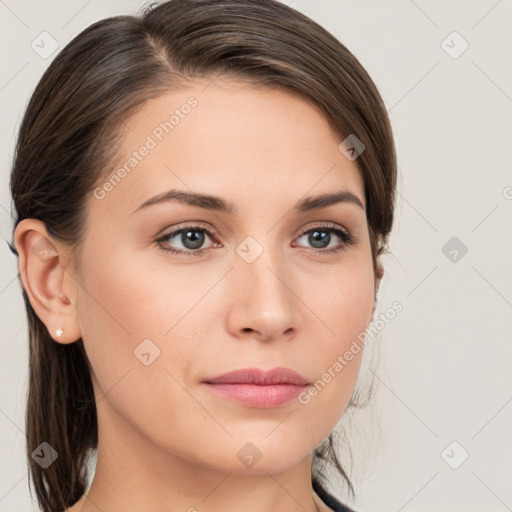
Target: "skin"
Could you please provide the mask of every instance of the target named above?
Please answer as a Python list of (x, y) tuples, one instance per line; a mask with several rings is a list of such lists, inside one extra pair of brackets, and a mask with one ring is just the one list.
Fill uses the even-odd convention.
[[(365, 210), (352, 203), (339, 203), (311, 213), (293, 212), (293, 205), (303, 197), (347, 189), (364, 202), (364, 184), (356, 161), (349, 161), (337, 148), (343, 139), (314, 105), (297, 96), (279, 90), (257, 89), (243, 82), (217, 81), (197, 83), (146, 102), (126, 123), (116, 165), (121, 166), (167, 116), (193, 95), (199, 103), (104, 199), (88, 198), (88, 216), (82, 268), (74, 274), (70, 249), (50, 238), (40, 220), (26, 218), (16, 228), (15, 241), (20, 257), (20, 273), (32, 305), (56, 342), (72, 343), (81, 337), (92, 365), (99, 426), (98, 462), (91, 489), (70, 511), (144, 511), (177, 510), (206, 512), (243, 510), (250, 512), (330, 510), (311, 489), (311, 454), (335, 426), (349, 402), (359, 372), (362, 350), (306, 405), (294, 400), (277, 408), (255, 409), (215, 395), (200, 381), (238, 368), (257, 367), (268, 370), (278, 366), (290, 367), (315, 383), (371, 321), (378, 280), (374, 276)], [(173, 188), (215, 195), (235, 203), (240, 211), (236, 217), (170, 201), (131, 214), (143, 201)], [(205, 224), (215, 231), (213, 238), (205, 234), (203, 256), (168, 254), (154, 240), (187, 222)], [(325, 222), (349, 231), (357, 241), (338, 254), (314, 253), (314, 242), (301, 232)], [(134, 356), (134, 350), (148, 337), (160, 349), (160, 355), (147, 367)], [(250, 235), (264, 248), (260, 256), (250, 265), (235, 250)], [(261, 459), (250, 468), (242, 464), (236, 453), (249, 441), (261, 452)], [(37, 243), (53, 249), (43, 262), (32, 250)], [(179, 250), (187, 250), (179, 235), (166, 243)], [(344, 242), (332, 232), (328, 249)]]

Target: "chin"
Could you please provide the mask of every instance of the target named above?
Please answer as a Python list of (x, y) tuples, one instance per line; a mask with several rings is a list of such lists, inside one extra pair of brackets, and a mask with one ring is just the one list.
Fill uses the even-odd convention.
[(236, 438), (230, 441), (230, 445), (217, 456), (214, 463), (216, 468), (239, 474), (262, 474), (287, 472), (296, 466), (312, 452), (306, 447), (302, 447), (297, 443), (286, 444), (280, 435), (274, 435), (274, 439), (270, 439), (272, 435), (266, 438), (268, 431), (259, 438), (255, 436), (249, 436), (244, 439)]

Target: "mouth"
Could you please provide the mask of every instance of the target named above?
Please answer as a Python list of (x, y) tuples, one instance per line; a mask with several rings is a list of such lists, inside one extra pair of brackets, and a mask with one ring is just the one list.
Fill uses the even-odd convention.
[(250, 407), (261, 408), (269, 408), (278, 407), (292, 400), (309, 386), (307, 379), (291, 369), (280, 367), (267, 372), (253, 368), (238, 370), (215, 377), (206, 379), (202, 382), (209, 390), (222, 397), (236, 401)]

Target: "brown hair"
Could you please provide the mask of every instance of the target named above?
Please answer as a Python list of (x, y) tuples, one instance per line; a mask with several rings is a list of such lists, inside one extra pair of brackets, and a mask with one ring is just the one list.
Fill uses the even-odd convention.
[[(123, 123), (144, 101), (185, 85), (193, 78), (212, 78), (219, 75), (247, 81), (255, 86), (279, 88), (302, 96), (320, 107), (331, 124), (344, 138), (352, 134), (365, 144), (365, 149), (356, 159), (365, 183), (366, 211), (375, 271), (377, 256), (385, 251), (393, 220), (396, 173), (396, 158), (391, 128), (384, 104), (376, 87), (363, 67), (345, 46), (318, 24), (299, 12), (275, 0), (170, 0), (156, 6), (151, 6), (140, 16), (116, 16), (96, 22), (77, 35), (55, 58), (40, 80), (29, 102), (19, 131), (10, 184), (15, 208), (15, 228), (22, 219), (35, 218), (44, 222), (50, 236), (70, 246), (75, 257), (75, 268), (79, 268), (81, 243), (86, 229), (86, 198), (108, 171)], [(88, 455), (97, 448), (98, 438), (96, 407), (90, 375), (91, 368), (81, 338), (72, 344), (55, 343), (34, 311), (22, 285), (29, 326), (29, 384), (26, 414), (27, 455), (30, 475), (42, 510), (56, 512), (71, 506), (86, 492)], [(353, 487), (335, 452), (332, 435), (314, 451), (313, 462), (333, 463), (352, 491)], [(31, 456), (31, 452), (45, 440), (59, 453), (56, 461), (44, 470)], [(326, 475), (313, 472), (313, 486), (319, 494), (324, 490), (319, 481)], [(9, 244), (11, 251), (18, 255), (14, 245)]]

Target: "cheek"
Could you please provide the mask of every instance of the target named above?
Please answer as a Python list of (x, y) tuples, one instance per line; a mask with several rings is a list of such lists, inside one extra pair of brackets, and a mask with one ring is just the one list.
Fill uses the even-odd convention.
[(134, 270), (140, 267), (126, 255), (117, 252), (110, 247), (103, 251), (89, 251), (84, 260), (88, 263), (82, 274), (81, 287), (77, 303), (78, 314), (85, 348), (96, 377), (104, 393), (113, 387), (126, 373), (143, 365), (134, 352), (144, 339), (156, 339), (162, 335), (161, 327), (153, 321), (160, 316), (154, 306), (159, 303), (151, 287), (143, 281), (144, 274)]
[(160, 270), (152, 268), (134, 252), (110, 249), (100, 254), (90, 254), (87, 258), (88, 264), (83, 277), (84, 290), (80, 295), (80, 316), (84, 322), (84, 327), (90, 339), (103, 339), (108, 337), (111, 343), (116, 343), (124, 350), (133, 349), (145, 338), (162, 339), (185, 315), (204, 292), (205, 282), (202, 287), (190, 282), (185, 282), (184, 273), (179, 267)]
[(311, 281), (308, 286), (310, 292), (306, 295), (311, 309), (316, 312), (326, 327), (323, 331), (329, 334), (325, 344), (335, 350), (341, 350), (363, 331), (371, 320), (374, 300), (374, 287), (375, 287), (371, 254), (367, 251), (355, 251), (336, 268), (323, 269), (317, 278)]
[[(216, 277), (199, 276), (197, 272), (185, 272), (178, 265), (174, 269), (167, 266), (165, 271), (153, 268), (146, 262), (136, 259), (136, 253), (128, 254), (110, 247), (100, 253), (90, 251), (84, 259), (88, 263), (80, 280), (82, 284), (77, 303), (78, 314), (85, 348), (98, 382), (104, 394), (127, 375), (129, 394), (143, 394), (144, 383), (151, 382), (152, 391), (169, 388), (170, 375), (163, 370), (167, 369), (182, 382), (193, 369), (193, 362), (206, 334), (201, 332), (204, 328), (197, 318), (200, 300), (214, 283)], [(151, 373), (151, 379), (146, 378)]]
[[(316, 349), (311, 357), (311, 366), (318, 369), (314, 386), (300, 397), (301, 403), (315, 412), (308, 415), (310, 431), (322, 431), (327, 424), (331, 429), (340, 418), (348, 404), (356, 383), (364, 350), (364, 345), (362, 336), (371, 320), (374, 297), (374, 285), (371, 255), (368, 257), (356, 257), (336, 272), (329, 271), (325, 277), (315, 280), (315, 284), (310, 283), (307, 306), (316, 313), (321, 321), (312, 321), (310, 326), (313, 330), (310, 334), (316, 341)], [(314, 335), (317, 328), (326, 335)], [(330, 431), (326, 429), (325, 436)]]

